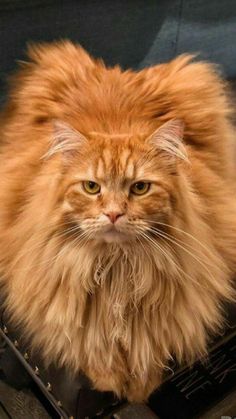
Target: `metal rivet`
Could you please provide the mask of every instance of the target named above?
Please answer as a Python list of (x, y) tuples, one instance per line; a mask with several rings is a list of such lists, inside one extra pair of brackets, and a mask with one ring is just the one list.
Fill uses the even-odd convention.
[(48, 381), (46, 388), (49, 392), (50, 391), (52, 390), (52, 387), (50, 383)]
[(27, 360), (29, 359), (29, 356), (27, 352), (25, 352), (24, 355), (24, 359)]
[(8, 330), (6, 326), (4, 324), (3, 331), (6, 335), (8, 332)]
[(14, 343), (15, 347), (19, 347), (19, 344), (17, 340), (15, 340)]
[(36, 366), (35, 365), (34, 372), (36, 375), (39, 375), (39, 368)]
[(57, 400), (57, 405), (60, 407), (62, 407), (62, 404), (60, 400), (58, 402)]

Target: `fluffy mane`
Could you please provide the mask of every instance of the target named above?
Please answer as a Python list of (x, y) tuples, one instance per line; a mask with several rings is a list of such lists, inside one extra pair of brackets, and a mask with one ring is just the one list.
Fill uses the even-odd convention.
[[(223, 82), (212, 65), (193, 61), (191, 56), (181, 56), (169, 63), (156, 66), (138, 72), (122, 71), (119, 67), (107, 68), (102, 61), (92, 59), (79, 45), (64, 42), (33, 47), (29, 51), (30, 60), (14, 78), (7, 106), (1, 117), (0, 194), (0, 256), (1, 282), (6, 292), (6, 306), (15, 323), (22, 324), (34, 347), (41, 348), (46, 363), (57, 361), (75, 372), (82, 370), (88, 375), (97, 389), (114, 391), (119, 397), (126, 397), (130, 400), (143, 400), (160, 384), (173, 356), (180, 362), (192, 362), (195, 358), (206, 354), (209, 335), (217, 332), (223, 323), (223, 301), (233, 299), (232, 275), (236, 264), (236, 204), (234, 194), (233, 130), (230, 120), (230, 107)], [(174, 154), (180, 161), (172, 185), (175, 196), (174, 211), (168, 223), (160, 221), (159, 243), (151, 236), (148, 242), (136, 242), (132, 245), (73, 241), (70, 236), (74, 230), (65, 230), (67, 219), (59, 209), (64, 197), (64, 178), (74, 156), (73, 151), (78, 142), (75, 138), (79, 131), (82, 146), (87, 141), (96, 148), (99, 141), (130, 136), (134, 149), (141, 147), (142, 138), (153, 137), (163, 151)], [(184, 121), (184, 137), (181, 147), (161, 140), (158, 128), (171, 119)], [(65, 163), (61, 155), (65, 150), (69, 155)], [(65, 126), (73, 127), (67, 134)]]

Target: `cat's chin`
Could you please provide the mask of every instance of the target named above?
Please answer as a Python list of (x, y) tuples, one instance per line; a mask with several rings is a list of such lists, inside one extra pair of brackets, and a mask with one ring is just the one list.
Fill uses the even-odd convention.
[(101, 242), (101, 241), (107, 243), (127, 243), (131, 241), (132, 241), (132, 237), (131, 237), (124, 233), (118, 231), (112, 230), (113, 231), (109, 231), (102, 233), (103, 234), (97, 236), (96, 239), (97, 240)]

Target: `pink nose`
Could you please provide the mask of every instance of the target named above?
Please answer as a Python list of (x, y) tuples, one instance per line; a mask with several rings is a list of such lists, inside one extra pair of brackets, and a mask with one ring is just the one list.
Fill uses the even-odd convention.
[(113, 224), (117, 221), (117, 219), (123, 215), (124, 215), (124, 213), (114, 212), (108, 212), (110, 213), (105, 213), (105, 214), (110, 220)]

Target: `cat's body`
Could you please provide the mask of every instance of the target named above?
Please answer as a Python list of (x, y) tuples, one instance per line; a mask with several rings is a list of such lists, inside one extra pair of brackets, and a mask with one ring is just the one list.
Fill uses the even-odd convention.
[[(236, 208), (233, 179), (233, 131), (228, 118), (230, 111), (223, 84), (210, 66), (202, 63), (189, 63), (189, 57), (180, 57), (172, 62), (137, 72), (123, 72), (117, 67), (109, 70), (100, 62), (95, 62), (80, 47), (67, 43), (39, 47), (31, 52), (32, 62), (24, 68), (15, 80), (8, 106), (1, 120), (0, 191), (0, 257), (1, 281), (7, 295), (6, 305), (14, 320), (22, 324), (33, 345), (41, 348), (46, 361), (58, 360), (75, 371), (84, 370), (97, 389), (113, 391), (132, 400), (144, 400), (162, 380), (163, 373), (173, 356), (180, 362), (190, 361), (206, 352), (208, 333), (217, 331), (222, 322), (221, 303), (232, 297), (231, 279), (236, 263)], [(103, 186), (98, 195), (90, 196), (80, 186), (81, 181), (94, 180)], [(132, 197), (125, 189), (130, 178), (130, 185), (141, 180)], [(151, 188), (144, 197), (137, 196), (146, 183)], [(184, 140), (180, 133), (184, 122)]]

